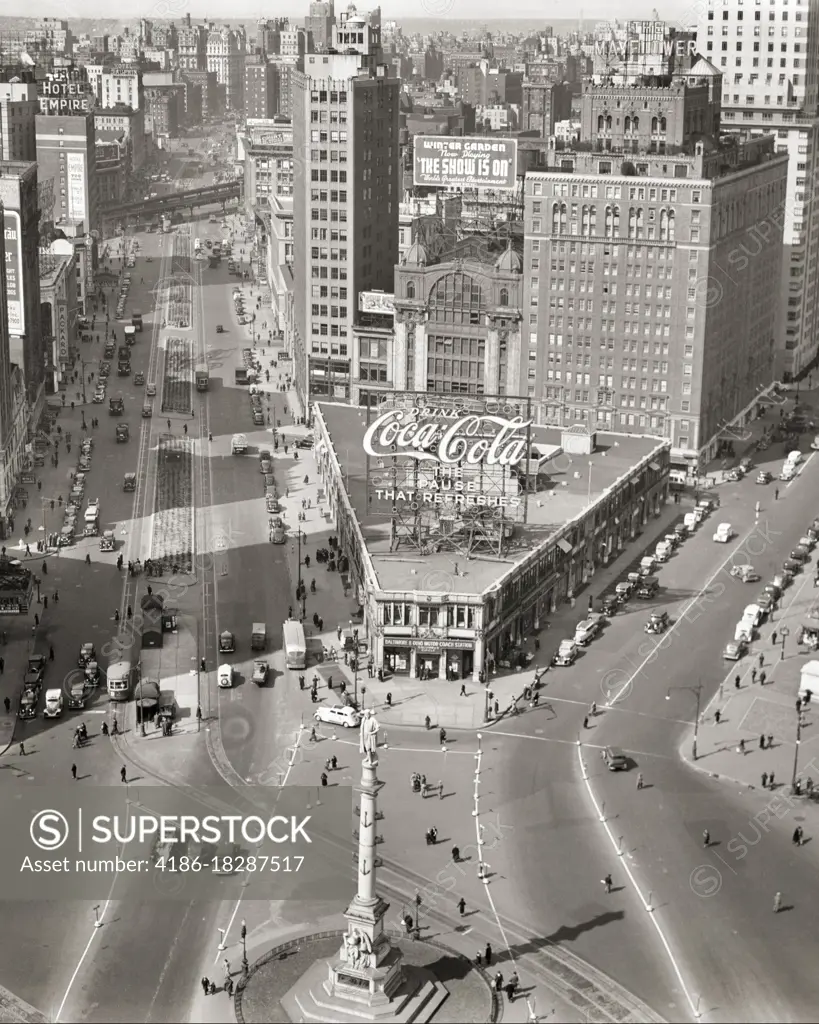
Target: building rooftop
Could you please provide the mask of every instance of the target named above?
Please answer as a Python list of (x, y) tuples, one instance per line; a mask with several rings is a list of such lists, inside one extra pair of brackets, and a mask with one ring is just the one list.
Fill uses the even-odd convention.
[[(526, 522), (514, 521), (511, 541), (502, 555), (475, 553), (466, 558), (455, 549), (423, 554), (407, 540), (390, 552), (391, 519), (389, 513), (391, 500), (376, 495), (377, 460), (367, 458), (362, 445), (368, 422), (368, 409), (323, 402), (317, 407), (327, 429), (342, 474), (344, 485), (361, 530), (381, 590), (395, 592), (453, 590), (452, 576), (459, 577), (454, 587), (459, 593), (480, 595), (538, 547), (545, 543), (641, 462), (647, 462), (668, 444), (658, 437), (598, 433), (596, 450), (590, 456), (566, 454), (562, 449), (560, 428), (531, 427), (532, 448), (540, 455), (539, 488), (526, 498)], [(369, 423), (379, 413), (371, 409)]]

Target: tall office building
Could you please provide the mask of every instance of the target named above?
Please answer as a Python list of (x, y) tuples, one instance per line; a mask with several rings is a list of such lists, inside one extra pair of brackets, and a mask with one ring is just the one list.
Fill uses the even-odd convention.
[(142, 73), (139, 68), (120, 65), (109, 71), (104, 71), (100, 77), (100, 99), (102, 108), (110, 108), (122, 105), (135, 110), (144, 108)]
[(39, 240), (39, 216), (38, 165), (33, 162), (0, 162), (0, 200), (3, 210), (5, 245), (5, 292), (10, 361), (21, 369), (32, 424), (37, 424), (44, 404), (45, 355), (41, 333), (38, 248)]
[(305, 21), (305, 28), (312, 37), (314, 50), (318, 52), (325, 51), (330, 48), (332, 41), (332, 31), (335, 20), (334, 5), (333, 0), (314, 0), (310, 3), (308, 16)]
[(36, 118), (36, 148), (40, 180), (52, 179), (54, 200), (53, 221), (58, 226), (64, 223), (83, 224), (85, 232), (99, 230), (98, 211), (98, 187), (95, 168), (96, 160), (94, 113), (81, 111), (73, 115), (60, 115), (38, 114)]
[(36, 159), (36, 142), (35, 119), (39, 109), (39, 104), (36, 84), (32, 75), (25, 76), (30, 80), (20, 80), (20, 76), (0, 73), (0, 159), (15, 161), (32, 161)]
[(359, 292), (374, 290), (393, 291), (393, 268), (397, 261), (400, 184), (398, 135), (400, 82), (380, 62), (380, 11), (373, 12), (368, 19), (351, 9), (334, 30), (334, 48), (346, 53), (307, 54), (303, 71), (294, 74), (294, 156), (301, 169), (294, 184), (294, 336), (292, 340), (296, 384), (303, 403), (322, 396), (349, 401), (351, 396), (351, 333), (357, 314)]
[(210, 24), (207, 39), (207, 69), (216, 73), (218, 84), (224, 88), (226, 108), (230, 110), (243, 109), (244, 70), (244, 62), (246, 54), (246, 36), (243, 28), (234, 29), (224, 26), (218, 29)]
[(776, 151), (789, 154), (787, 197), (782, 208), (784, 255), (781, 272), (779, 316), (776, 333), (776, 378), (787, 380), (797, 378), (817, 363), (819, 351), (819, 206), (814, 200), (816, 176), (819, 169), (819, 122), (817, 118), (817, 72), (819, 64), (819, 7), (815, 0), (771, 0), (746, 7), (741, 0), (708, 0), (700, 9), (697, 37), (698, 51), (719, 67), (723, 75), (722, 116), (723, 130), (757, 134), (776, 133)]
[(254, 54), (245, 58), (244, 77), (244, 109), (246, 119), (270, 119), (278, 113), (278, 87), (279, 77), (276, 68), (266, 60), (263, 54)]
[(191, 25), (190, 15), (186, 15), (185, 21), (178, 31), (177, 37), (178, 51), (178, 65), (181, 70), (192, 71), (202, 71), (207, 70), (207, 46), (208, 34), (205, 25)]
[[(692, 469), (714, 455), (723, 422), (751, 415), (761, 390), (773, 380), (774, 337), (782, 251), (780, 210), (786, 194), (787, 156), (776, 154), (774, 137), (722, 140), (719, 134), (720, 74), (703, 59), (686, 74), (668, 79), (584, 82), (582, 126), (589, 131), (579, 147), (549, 148), (545, 154), (548, 172), (527, 174), (525, 188), (524, 320), (529, 334), (522, 356), (528, 392), (537, 402), (543, 422), (662, 435), (671, 440), (673, 462)], [(760, 239), (751, 249), (748, 231), (760, 224)]]

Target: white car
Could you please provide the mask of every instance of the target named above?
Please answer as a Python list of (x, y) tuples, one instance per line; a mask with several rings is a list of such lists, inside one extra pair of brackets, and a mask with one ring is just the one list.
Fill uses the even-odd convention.
[(318, 722), (324, 722), (335, 725), (340, 725), (346, 728), (354, 728), (359, 726), (361, 721), (361, 716), (359, 712), (350, 706), (340, 705), (335, 705), (331, 706), (320, 706), (314, 714), (314, 719)]
[(218, 670), (218, 684), (219, 688), (231, 688), (233, 684), (233, 670), (232, 666), (223, 663)]
[(149, 396), (156, 396), (156, 384), (150, 381), (146, 386), (146, 394)]

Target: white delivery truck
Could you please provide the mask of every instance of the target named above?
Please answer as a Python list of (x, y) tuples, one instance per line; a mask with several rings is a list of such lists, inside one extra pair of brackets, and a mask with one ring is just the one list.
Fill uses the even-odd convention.
[(232, 454), (246, 454), (248, 447), (246, 434), (238, 433), (233, 435), (231, 443), (231, 450)]

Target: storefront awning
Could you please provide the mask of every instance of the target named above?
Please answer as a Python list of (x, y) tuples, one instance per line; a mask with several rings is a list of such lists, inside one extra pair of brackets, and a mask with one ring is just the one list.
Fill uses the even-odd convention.
[(160, 693), (159, 686), (154, 682), (146, 680), (142, 680), (136, 685), (135, 699), (136, 706), (147, 708), (155, 707), (159, 703)]
[(572, 551), (572, 547), (570, 543), (563, 538), (557, 540), (557, 545), (564, 553), (568, 554)]

